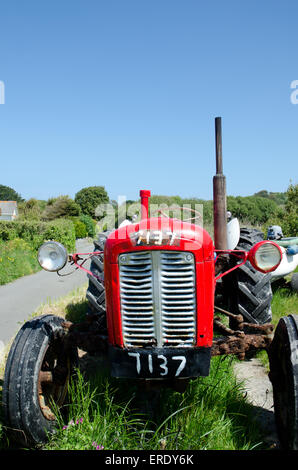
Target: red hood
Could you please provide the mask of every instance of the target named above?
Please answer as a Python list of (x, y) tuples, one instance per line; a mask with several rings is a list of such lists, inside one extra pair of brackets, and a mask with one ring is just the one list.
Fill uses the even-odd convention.
[[(105, 247), (105, 257), (112, 263), (117, 263), (117, 258), (120, 253), (138, 250), (150, 249), (165, 250), (173, 250), (194, 251), (197, 262), (214, 258), (214, 249), (213, 242), (208, 232), (201, 227), (197, 225), (182, 221), (178, 219), (174, 219), (163, 217), (153, 217), (155, 218), (144, 219), (137, 223), (124, 226), (111, 233), (108, 238)], [(149, 243), (138, 244), (142, 236)]]

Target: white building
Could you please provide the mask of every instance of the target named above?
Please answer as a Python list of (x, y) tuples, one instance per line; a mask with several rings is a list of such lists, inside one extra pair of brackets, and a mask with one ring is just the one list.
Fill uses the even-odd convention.
[(0, 201), (0, 220), (15, 220), (18, 215), (17, 201)]

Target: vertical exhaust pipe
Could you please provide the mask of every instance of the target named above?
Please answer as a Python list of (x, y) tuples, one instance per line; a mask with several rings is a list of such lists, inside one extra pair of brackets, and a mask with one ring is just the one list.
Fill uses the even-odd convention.
[(149, 215), (149, 199), (151, 196), (151, 194), (150, 190), (140, 190), (141, 206), (141, 220), (148, 219)]
[(227, 214), (226, 191), (226, 179), (223, 173), (222, 154), (222, 136), (221, 117), (215, 117), (215, 135), (216, 157), (216, 174), (213, 178), (213, 201), (214, 223), (214, 241), (215, 249), (222, 250), (227, 250)]

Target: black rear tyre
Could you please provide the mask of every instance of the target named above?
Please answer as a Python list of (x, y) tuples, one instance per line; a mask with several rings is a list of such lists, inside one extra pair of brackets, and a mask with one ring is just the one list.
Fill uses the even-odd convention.
[(56, 419), (52, 407), (53, 400), (58, 408), (63, 406), (66, 398), (68, 385), (73, 369), (77, 364), (77, 349), (73, 347), (66, 349), (63, 339), (65, 334), (62, 324), (65, 319), (52, 315), (43, 315), (25, 323), (18, 333), (10, 349), (5, 370), (2, 395), (5, 423), (14, 440), (23, 445), (30, 447), (47, 441), (49, 433), (54, 433), (56, 426)]
[(298, 273), (293, 273), (291, 279), (291, 287), (294, 292), (298, 292)]
[(298, 315), (289, 315), (289, 316), (281, 318), (276, 328), (273, 340), (268, 351), (270, 366), (270, 370), (269, 377), (272, 383), (273, 389), (274, 408), (276, 424), (279, 438), (282, 448), (286, 450), (298, 450)]
[[(105, 295), (105, 290), (103, 282), (104, 276), (104, 257), (103, 253), (98, 255), (93, 255), (92, 260), (90, 267), (90, 270), (94, 276), (88, 275), (89, 283), (86, 295), (88, 302), (90, 313), (96, 314), (105, 319), (106, 310)], [(111, 232), (104, 232), (100, 234), (98, 240), (94, 242), (94, 251), (104, 251), (105, 244), (108, 237)]]
[[(222, 278), (223, 282), (223, 294), (225, 306), (233, 313), (243, 315), (246, 322), (260, 324), (271, 322), (272, 318), (271, 303), (272, 298), (271, 279), (271, 273), (265, 274), (257, 271), (248, 260), (246, 263)], [(242, 228), (240, 232), (240, 241), (235, 249), (249, 251), (257, 242), (262, 241), (264, 237), (263, 233), (255, 229)]]

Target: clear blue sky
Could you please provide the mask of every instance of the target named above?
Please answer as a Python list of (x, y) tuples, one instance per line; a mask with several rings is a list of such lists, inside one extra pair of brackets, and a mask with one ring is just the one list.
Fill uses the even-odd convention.
[(103, 184), (112, 200), (123, 194), (129, 199), (137, 199), (140, 189), (151, 189), (153, 194), (191, 196), (212, 199), (212, 179), (215, 169), (214, 117), (222, 116), (224, 171), (227, 177), (228, 194), (246, 196), (260, 190), (286, 191), (290, 181), (297, 182), (298, 140), (298, 106), (291, 103), (291, 82), (298, 79), (298, 0), (203, 1), (197, 0), (2, 0), (0, 8), (0, 79), (5, 85), (5, 104), (0, 104), (0, 184), (11, 186), (25, 198), (45, 199), (62, 194), (73, 196), (83, 187)]

